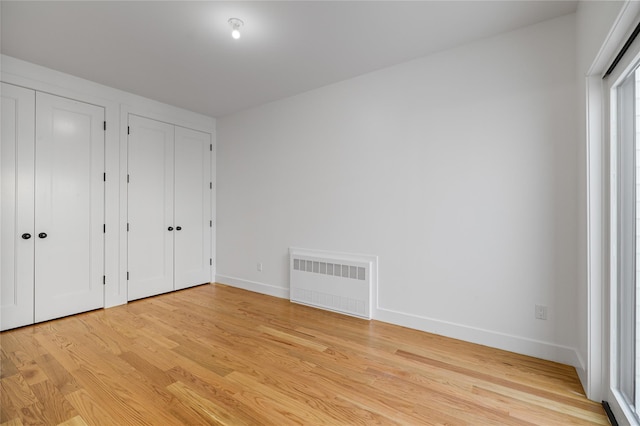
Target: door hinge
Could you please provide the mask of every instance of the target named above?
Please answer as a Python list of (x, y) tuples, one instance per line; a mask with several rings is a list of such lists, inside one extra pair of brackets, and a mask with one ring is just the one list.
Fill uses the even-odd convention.
[(106, 233), (106, 224), (103, 224), (103, 233)]
[(210, 151), (212, 151), (212, 144), (210, 144)]
[(103, 275), (103, 285), (107, 284), (106, 283), (106, 277), (107, 276)]
[(212, 267), (212, 258), (210, 258), (210, 264)]
[(125, 279), (129, 280), (129, 271), (127, 271), (127, 278)]
[(127, 225), (127, 229), (126, 227), (127, 231), (128, 233), (130, 229), (130, 225), (128, 222)]
[(103, 173), (103, 181), (106, 182), (106, 173), (107, 172)]
[(127, 129), (127, 133), (129, 136), (130, 132), (130, 126), (128, 126)]
[(131, 175), (127, 174), (127, 183), (130, 183), (130, 176)]
[(210, 182), (210, 189), (212, 189), (212, 182)]
[(210, 227), (212, 227), (212, 220), (210, 220)]
[(106, 132), (106, 121), (104, 121), (103, 124), (103, 128)]

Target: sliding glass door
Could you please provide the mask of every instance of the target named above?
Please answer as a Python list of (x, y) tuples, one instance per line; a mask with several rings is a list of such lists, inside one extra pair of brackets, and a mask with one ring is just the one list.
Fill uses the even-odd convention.
[(609, 168), (610, 190), (609, 194), (610, 220), (610, 259), (609, 268), (610, 272), (609, 359), (609, 386), (608, 399), (617, 418), (640, 422), (640, 71), (636, 65), (622, 72), (614, 83), (610, 82), (610, 125)]

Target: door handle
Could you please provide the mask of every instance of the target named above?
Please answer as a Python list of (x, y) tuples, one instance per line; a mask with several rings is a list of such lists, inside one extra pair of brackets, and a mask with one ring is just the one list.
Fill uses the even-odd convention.
[(26, 240), (30, 239), (31, 238), (31, 234), (27, 233), (23, 233), (21, 237)]
[(178, 231), (179, 231), (183, 228), (181, 226), (177, 226), (176, 229)]
[(43, 232), (44, 233), (39, 233), (38, 236), (39, 238), (43, 239), (47, 237), (47, 234)]
[(173, 231), (173, 227), (169, 226), (171, 227), (168, 227), (168, 231)]

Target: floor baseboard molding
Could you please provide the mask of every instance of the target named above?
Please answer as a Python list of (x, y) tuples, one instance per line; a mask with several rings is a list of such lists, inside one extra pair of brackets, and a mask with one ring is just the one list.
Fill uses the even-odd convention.
[(289, 289), (259, 282), (251, 281), (224, 275), (215, 275), (215, 282), (247, 290), (254, 292), (272, 296), (287, 299), (289, 299)]
[(577, 348), (575, 351), (579, 366), (573, 365), (576, 369), (578, 377), (587, 397), (589, 397), (588, 382), (589, 384), (588, 378), (588, 374), (586, 366), (586, 363)]

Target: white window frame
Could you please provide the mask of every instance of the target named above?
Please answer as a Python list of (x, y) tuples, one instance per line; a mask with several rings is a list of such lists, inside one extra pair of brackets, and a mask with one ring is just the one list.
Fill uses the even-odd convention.
[(615, 157), (615, 145), (610, 145), (612, 125), (609, 121), (610, 89), (622, 80), (632, 65), (640, 60), (640, 37), (620, 62), (612, 75), (603, 83), (603, 75), (640, 20), (640, 3), (629, 1), (623, 7), (585, 79), (587, 127), (586, 143), (587, 159), (587, 184), (588, 296), (588, 324), (587, 371), (585, 385), (588, 397), (593, 400), (607, 400), (619, 424), (638, 424), (637, 418), (626, 407), (616, 389), (617, 366), (616, 341), (616, 296), (617, 282), (615, 248), (617, 244), (615, 239), (617, 222), (612, 221), (617, 211), (611, 209), (616, 199), (614, 194), (615, 170), (611, 163)]
[[(622, 297), (619, 293), (619, 285), (621, 261), (621, 236), (631, 231), (621, 219), (619, 209), (621, 192), (619, 176), (619, 161), (620, 137), (635, 137), (635, 71), (640, 65), (640, 39), (637, 39), (628, 52), (628, 57), (611, 76), (604, 80), (606, 93), (605, 97), (608, 122), (607, 130), (608, 148), (605, 152), (608, 162), (608, 225), (608, 293), (609, 299), (608, 314), (608, 371), (604, 381), (607, 385), (604, 398), (609, 404), (617, 420), (630, 424), (638, 424), (638, 417), (633, 411), (620, 390), (622, 378), (627, 374), (635, 375), (635, 372), (622, 372), (619, 362), (621, 354), (619, 349), (624, 343), (618, 341), (620, 326), (618, 318), (622, 310)], [(629, 112), (624, 115), (622, 111)]]
[[(621, 127), (618, 117), (618, 90), (621, 86), (640, 64), (640, 38), (637, 38), (612, 73), (600, 84), (603, 103), (604, 130), (599, 153), (601, 158), (592, 158), (593, 152), (589, 152), (590, 166), (598, 159), (603, 168), (600, 170), (602, 181), (601, 187), (589, 187), (590, 197), (599, 191), (603, 208), (601, 229), (597, 230), (597, 225), (589, 221), (589, 231), (595, 230), (602, 232), (603, 288), (602, 298), (604, 327), (602, 339), (604, 351), (602, 357), (604, 367), (602, 371), (602, 398), (608, 402), (616, 420), (622, 424), (640, 424), (639, 420), (620, 392), (618, 355), (619, 309), (618, 279), (619, 267), (619, 247), (618, 234), (625, 231), (619, 228), (618, 207), (619, 203), (618, 160), (618, 136), (629, 127), (635, 129), (635, 112), (632, 117), (633, 122), (624, 122)], [(640, 16), (637, 11), (632, 19), (628, 19), (626, 24), (627, 32), (634, 29), (640, 20)], [(633, 113), (635, 105), (635, 90), (633, 90), (631, 102)], [(590, 239), (590, 250), (594, 242)], [(618, 49), (623, 45), (619, 42)], [(635, 83), (630, 86), (635, 89)], [(593, 400), (595, 395), (589, 395)], [(590, 173), (589, 179), (594, 178)]]

